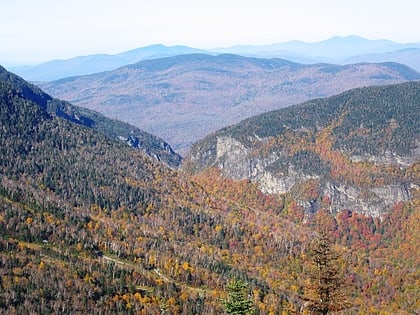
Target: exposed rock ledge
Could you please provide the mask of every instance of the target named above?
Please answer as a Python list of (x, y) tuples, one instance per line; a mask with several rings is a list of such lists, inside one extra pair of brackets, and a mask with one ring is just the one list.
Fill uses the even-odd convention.
[[(221, 169), (223, 176), (237, 180), (244, 179), (249, 179), (258, 183), (261, 191), (270, 194), (278, 194), (290, 192), (293, 186), (310, 178), (316, 178), (317, 176), (298, 173), (294, 171), (293, 166), (289, 166), (288, 176), (276, 176), (267, 171), (266, 167), (282, 157), (272, 154), (269, 158), (261, 159), (249, 156), (250, 150), (239, 141), (230, 137), (218, 137), (216, 147), (216, 157), (214, 165)], [(330, 198), (331, 202), (330, 207), (330, 211), (334, 213), (347, 209), (353, 211), (377, 217), (381, 217), (386, 209), (398, 202), (410, 200), (411, 196), (408, 186), (403, 184), (397, 184), (365, 189), (336, 184), (337, 183), (326, 182), (322, 188), (322, 195)], [(300, 201), (299, 203), (304, 206), (307, 212), (315, 212), (318, 208), (318, 201), (314, 200), (310, 201)]]

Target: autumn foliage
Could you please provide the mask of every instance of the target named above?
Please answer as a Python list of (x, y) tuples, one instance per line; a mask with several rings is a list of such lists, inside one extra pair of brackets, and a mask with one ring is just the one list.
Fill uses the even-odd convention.
[[(222, 314), (229, 279), (239, 279), (249, 285), (249, 298), (259, 314), (296, 314), (306, 305), (302, 295), (307, 285), (305, 275), (312, 258), (311, 245), (320, 227), (327, 227), (332, 237), (332, 246), (339, 256), (329, 257), (342, 268), (344, 280), (351, 284), (347, 296), (352, 305), (351, 312), (363, 314), (409, 314), (418, 312), (419, 260), (419, 191), (413, 186), (413, 200), (399, 203), (381, 219), (364, 216), (348, 209), (333, 216), (326, 210), (309, 215), (305, 213), (295, 193), (308, 198), (321, 198), (326, 209), (329, 201), (319, 192), (317, 179), (309, 181), (291, 193), (272, 196), (261, 193), (254, 182), (225, 180), (214, 168), (193, 176), (170, 168), (141, 152), (82, 126), (76, 125), (46, 112), (32, 100), (25, 99), (22, 91), (8, 84), (0, 83), (0, 312), (7, 314), (85, 313), (90, 314)], [(319, 153), (322, 159), (347, 163), (338, 154), (321, 153), (323, 147), (329, 148), (330, 142), (326, 139), (308, 150)], [(409, 176), (419, 176), (413, 167)]]

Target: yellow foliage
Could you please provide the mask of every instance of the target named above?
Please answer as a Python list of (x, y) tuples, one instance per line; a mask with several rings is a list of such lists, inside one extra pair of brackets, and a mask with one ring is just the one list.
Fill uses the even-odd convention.
[(88, 283), (91, 283), (92, 281), (92, 277), (88, 274), (86, 274), (84, 278), (84, 281)]
[(45, 221), (49, 224), (53, 224), (55, 221), (52, 215), (46, 212), (44, 212), (43, 215), (45, 219)]
[(96, 212), (100, 213), (102, 210), (102, 209), (99, 205), (95, 204), (94, 204), (90, 207), (90, 209), (92, 212)]
[(90, 221), (89, 223), (88, 221), (87, 228), (92, 231), (93, 230), (95, 229), (95, 225), (93, 221)]
[(136, 292), (134, 295), (134, 298), (140, 302), (142, 301), (142, 297), (140, 293)]
[(291, 291), (294, 292), (298, 292), (299, 289), (298, 286), (294, 285), (291, 285), (290, 288)]
[(188, 262), (184, 262), (182, 265), (182, 268), (186, 271), (194, 272), (193, 271), (193, 267), (189, 265), (189, 264)]
[(122, 299), (123, 300), (128, 303), (130, 298), (129, 294), (123, 294)]
[(17, 276), (22, 276), (23, 274), (23, 269), (18, 267), (14, 267), (12, 270), (13, 274)]
[(146, 211), (146, 213), (152, 212), (154, 209), (153, 203), (149, 203), (145, 211)]
[(151, 303), (152, 299), (147, 296), (145, 296), (145, 297), (141, 299), (141, 303), (146, 304)]
[(189, 295), (188, 294), (188, 293), (184, 291), (184, 292), (181, 293), (180, 297), (179, 297), (181, 301), (185, 301), (187, 300)]
[(175, 305), (176, 303), (176, 299), (174, 297), (170, 297), (167, 301), (167, 305)]
[(164, 281), (161, 279), (157, 279), (156, 278), (155, 283), (159, 286), (163, 285)]

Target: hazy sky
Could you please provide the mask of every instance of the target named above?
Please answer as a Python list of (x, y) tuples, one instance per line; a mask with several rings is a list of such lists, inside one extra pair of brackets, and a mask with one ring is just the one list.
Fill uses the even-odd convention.
[(241, 44), (267, 44), (298, 40), (313, 42), (327, 39), (333, 36), (357, 35), (370, 39), (388, 39), (403, 43), (420, 41), (420, 0), (414, 0), (0, 0), (0, 63), (31, 63), (97, 53), (115, 53), (153, 44), (160, 43), (168, 45), (186, 45), (199, 48), (226, 47)]

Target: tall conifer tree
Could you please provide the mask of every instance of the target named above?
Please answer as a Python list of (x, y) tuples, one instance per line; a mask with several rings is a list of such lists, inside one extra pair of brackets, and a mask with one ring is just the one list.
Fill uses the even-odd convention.
[(347, 301), (346, 290), (346, 284), (342, 276), (339, 260), (340, 255), (334, 250), (332, 241), (325, 230), (322, 230), (314, 243), (311, 253), (311, 264), (307, 271), (307, 283), (304, 289), (304, 294), (303, 298), (306, 302), (305, 307), (312, 314), (320, 314), (325, 315), (331, 312), (339, 311), (350, 307), (350, 303)]
[(248, 290), (248, 285), (243, 281), (239, 279), (235, 278), (229, 283), (227, 287), (228, 293), (228, 299), (223, 301), (224, 306), (226, 314), (237, 315), (247, 315), (254, 314), (253, 301), (247, 298)]

